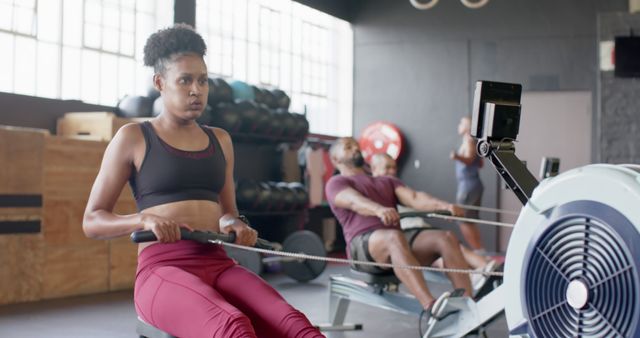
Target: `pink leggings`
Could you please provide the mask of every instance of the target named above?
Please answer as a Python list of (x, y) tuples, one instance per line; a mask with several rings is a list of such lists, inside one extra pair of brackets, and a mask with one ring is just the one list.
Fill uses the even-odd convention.
[(191, 241), (180, 241), (170, 244), (154, 244), (144, 249), (139, 255), (134, 298), (137, 313), (144, 321), (180, 338), (197, 337), (324, 337), (319, 331), (315, 329), (304, 315), (286, 302), (274, 289), (258, 276), (233, 262), (220, 246), (199, 244)]

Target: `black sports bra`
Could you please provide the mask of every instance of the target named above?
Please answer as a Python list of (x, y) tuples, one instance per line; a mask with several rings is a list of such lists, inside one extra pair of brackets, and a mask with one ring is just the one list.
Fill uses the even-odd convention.
[(145, 156), (138, 172), (133, 169), (129, 182), (135, 198), (138, 210), (143, 210), (156, 205), (185, 200), (207, 200), (218, 202), (220, 190), (224, 187), (226, 162), (222, 149), (212, 130), (206, 127), (200, 126), (209, 138), (209, 144), (205, 149), (197, 151), (186, 151), (175, 148), (164, 142), (156, 133), (151, 123), (147, 121), (140, 124), (146, 144)]

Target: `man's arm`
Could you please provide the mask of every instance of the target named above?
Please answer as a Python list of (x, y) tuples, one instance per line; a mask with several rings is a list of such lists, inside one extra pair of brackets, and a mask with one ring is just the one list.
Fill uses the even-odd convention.
[(383, 206), (366, 197), (354, 189), (347, 187), (336, 194), (334, 200), (334, 205), (338, 207), (351, 210), (361, 215), (368, 216), (375, 216), (381, 219), (381, 220), (385, 225), (396, 224), (399, 222), (399, 216), (396, 209)]
[(416, 191), (406, 186), (397, 186), (395, 192), (400, 204), (422, 211), (446, 210), (457, 216), (463, 214), (461, 209), (457, 206), (451, 203), (439, 199), (421, 191)]

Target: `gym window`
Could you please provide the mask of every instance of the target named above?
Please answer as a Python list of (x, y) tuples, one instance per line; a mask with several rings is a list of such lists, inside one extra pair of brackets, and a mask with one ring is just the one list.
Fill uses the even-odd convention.
[(151, 71), (142, 65), (142, 50), (147, 37), (158, 29), (172, 25), (173, 19), (173, 6), (164, 0), (0, 0), (0, 49), (4, 51), (0, 55), (0, 91), (52, 98), (81, 100), (88, 103), (116, 106), (118, 99), (127, 94), (144, 94), (149, 84)]
[[(119, 56), (134, 58), (136, 5), (135, 7), (135, 1), (115, 1), (85, 0), (83, 10), (83, 47), (86, 49), (92, 49), (113, 54)], [(153, 16), (153, 14), (144, 8), (138, 11)]]
[(196, 28), (208, 44), (207, 66), (211, 75), (244, 81), (248, 83), (266, 87), (277, 87), (286, 91), (291, 97), (291, 110), (295, 112), (307, 112), (311, 132), (341, 136), (352, 134), (353, 38), (353, 33), (349, 23), (290, 0), (196, 0)]
[(37, 7), (34, 0), (0, 0), (0, 30), (7, 32), (12, 32), (21, 35), (35, 37), (36, 35), (36, 30), (35, 19), (37, 15)]

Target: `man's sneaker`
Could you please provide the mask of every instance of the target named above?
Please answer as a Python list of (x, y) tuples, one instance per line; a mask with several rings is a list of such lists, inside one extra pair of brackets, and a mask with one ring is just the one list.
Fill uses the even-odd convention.
[(466, 291), (463, 289), (456, 289), (450, 292), (445, 292), (438, 297), (430, 307), (428, 310), (425, 310), (427, 322), (427, 328), (424, 335), (419, 327), (421, 336), (429, 336), (429, 333), (433, 330), (434, 326), (438, 321), (443, 319), (451, 315), (459, 312), (459, 310), (452, 309), (446, 310), (446, 303), (449, 298), (462, 297)]
[(486, 274), (492, 272), (496, 269), (498, 265), (496, 260), (491, 259), (485, 266), (476, 270), (482, 272), (482, 274), (478, 273), (473, 274), (470, 276), (474, 297), (476, 294), (488, 280), (490, 275)]

